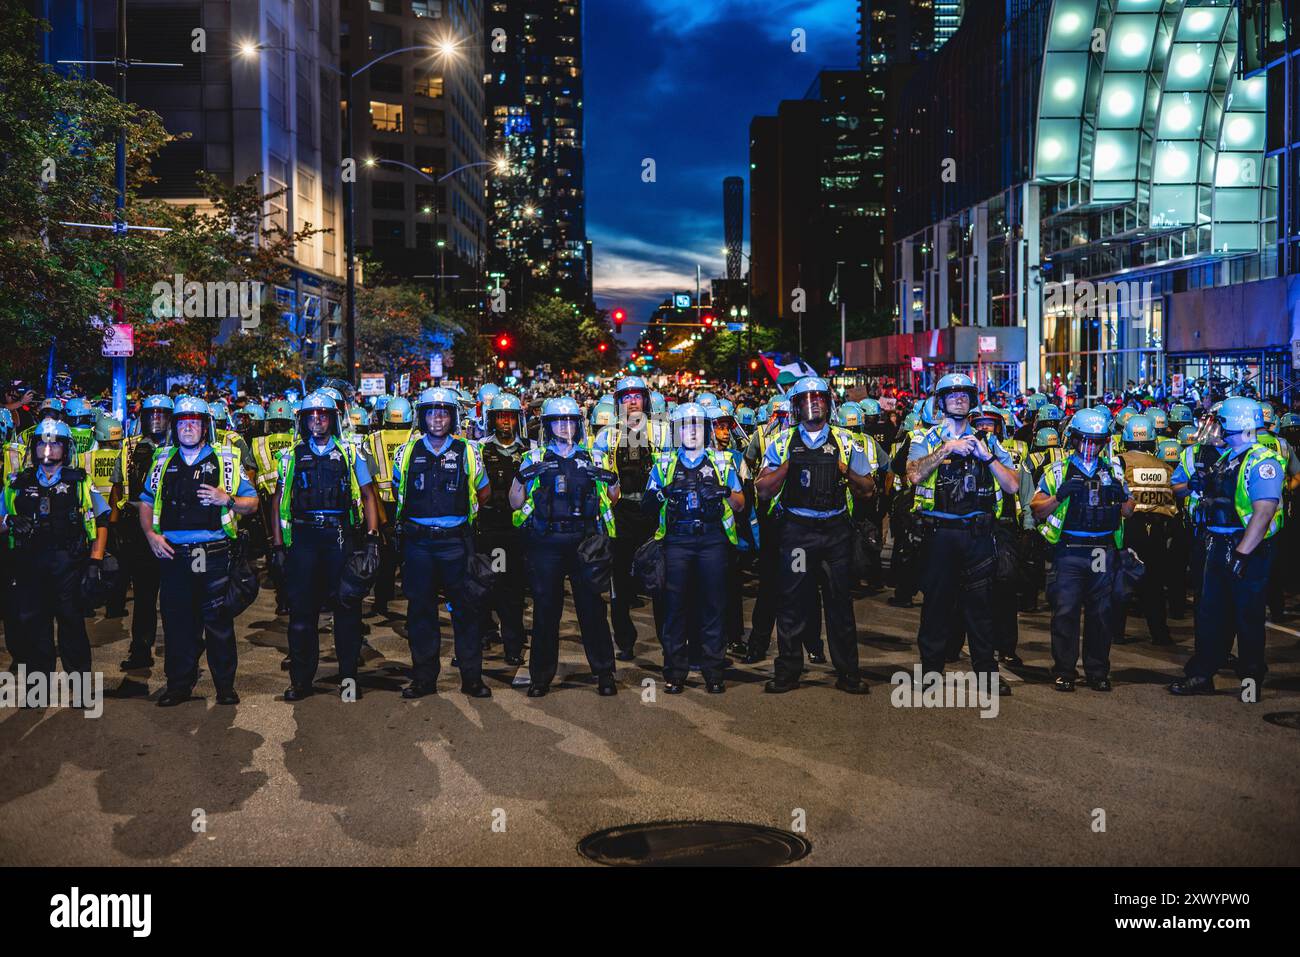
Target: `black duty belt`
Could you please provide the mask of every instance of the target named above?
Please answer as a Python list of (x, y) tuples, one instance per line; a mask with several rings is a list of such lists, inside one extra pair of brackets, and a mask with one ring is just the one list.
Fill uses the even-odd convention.
[(191, 554), (196, 550), (201, 550), (206, 554), (218, 554), (227, 550), (231, 544), (231, 540), (227, 538), (207, 542), (185, 543), (170, 543), (175, 551), (184, 550), (187, 554)]
[(723, 529), (715, 522), (707, 522), (700, 520), (694, 521), (684, 521), (669, 525), (666, 532), (669, 537), (676, 535), (684, 535), (695, 536), (707, 534), (714, 531), (721, 533)]
[(991, 529), (995, 517), (988, 512), (972, 513), (971, 515), (953, 518), (938, 516), (922, 511), (914, 514), (919, 515), (919, 521), (924, 527), (969, 530), (984, 530)]
[(829, 524), (848, 519), (848, 513), (846, 509), (824, 517), (815, 517), (796, 514), (788, 509), (781, 509), (780, 517), (791, 522), (808, 527), (824, 527)]
[(319, 528), (336, 528), (343, 525), (348, 524), (346, 516), (338, 514), (309, 513), (308, 515), (293, 516), (291, 520), (292, 525)]
[(1063, 532), (1058, 544), (1065, 547), (1084, 547), (1089, 548), (1115, 546), (1114, 533), (1105, 533), (1095, 536), (1082, 536), (1072, 535), (1068, 532)]
[(538, 529), (542, 534), (570, 534), (579, 533), (594, 534), (596, 530), (596, 522), (592, 520), (573, 520), (571, 521), (550, 521), (540, 522)]
[(445, 539), (462, 537), (466, 536), (469, 530), (469, 524), (465, 522), (455, 526), (445, 527), (418, 524), (412, 521), (407, 520), (402, 523), (402, 535), (415, 539)]

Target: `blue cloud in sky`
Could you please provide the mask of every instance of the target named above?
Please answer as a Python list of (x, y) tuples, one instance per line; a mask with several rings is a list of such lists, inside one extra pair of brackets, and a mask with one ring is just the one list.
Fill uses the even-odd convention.
[[(644, 319), (670, 291), (694, 288), (696, 262), (703, 266), (705, 282), (723, 269), (722, 179), (729, 175), (748, 177), (748, 126), (753, 115), (773, 113), (781, 100), (802, 97), (820, 68), (856, 65), (856, 2), (849, 0), (590, 0), (585, 6), (585, 123), (588, 234), (593, 243), (595, 290), (599, 305), (627, 307), (633, 319)], [(791, 30), (806, 30), (807, 53), (791, 51)], [(655, 159), (656, 183), (641, 182), (642, 162)]]

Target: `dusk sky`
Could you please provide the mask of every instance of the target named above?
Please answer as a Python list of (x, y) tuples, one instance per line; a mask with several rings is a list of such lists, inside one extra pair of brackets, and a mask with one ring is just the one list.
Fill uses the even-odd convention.
[[(587, 232), (594, 245), (594, 281), (597, 303), (605, 307), (624, 306), (633, 321), (643, 320), (672, 290), (694, 290), (696, 263), (702, 265), (704, 281), (723, 272), (722, 180), (731, 174), (745, 177), (745, 252), (749, 252), (748, 127), (753, 115), (774, 113), (780, 100), (802, 98), (820, 68), (856, 65), (856, 2), (843, 0), (590, 0), (585, 4)], [(656, 161), (657, 183), (642, 183), (642, 161), (649, 156)], [(791, 31), (806, 30), (807, 52), (791, 52)]]

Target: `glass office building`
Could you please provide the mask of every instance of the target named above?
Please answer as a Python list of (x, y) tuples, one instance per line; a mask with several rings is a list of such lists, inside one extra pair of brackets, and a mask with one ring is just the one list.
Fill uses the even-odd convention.
[(943, 371), (976, 371), (989, 388), (1047, 387), (1062, 382), (1086, 398), (1179, 374), (1185, 382), (1213, 378), (1220, 388), (1248, 383), (1266, 395), (1290, 389), (1295, 304), (1300, 298), (1300, 234), (1294, 240), (1290, 183), (1300, 183), (1290, 155), (1300, 132), (1300, 77), (1296, 76), (1289, 3), (1238, 4), (1228, 0), (991, 0), (966, 18), (942, 50), (916, 70), (899, 101), (894, 267), (897, 335), (864, 343), (859, 359), (867, 367), (896, 371), (922, 388)]

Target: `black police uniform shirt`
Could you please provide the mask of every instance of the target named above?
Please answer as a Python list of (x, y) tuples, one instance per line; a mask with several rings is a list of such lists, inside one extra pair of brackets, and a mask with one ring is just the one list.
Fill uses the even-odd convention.
[[(15, 489), (15, 513), (36, 520), (39, 529), (41, 525), (48, 525), (55, 534), (55, 542), (61, 546), (73, 545), (84, 539), (85, 531), (80, 516), (81, 502), (74, 478), (83, 474), (80, 470), (68, 470), (74, 474), (65, 476), (63, 466), (57, 468), (48, 476), (42, 467), (36, 465), (33, 476), (29, 478), (22, 471), (16, 475), (10, 485)], [(97, 521), (106, 518), (109, 508), (101, 494), (91, 488), (91, 498), (93, 511)], [(0, 496), (0, 515), (9, 515), (4, 496)], [(59, 516), (64, 516), (68, 521), (59, 521)]]
[[(163, 528), (162, 535), (171, 544), (199, 544), (224, 540), (226, 536), (221, 526), (221, 509), (209, 506), (199, 506), (196, 495), (198, 484), (221, 487), (221, 462), (218, 453), (206, 442), (192, 450), (179, 446), (171, 464), (174, 476), (181, 477), (186, 487), (183, 491), (171, 487), (171, 479), (168, 483), (168, 496), (183, 496), (188, 502), (186, 509), (195, 509), (194, 520), (199, 527), (179, 527)], [(142, 503), (153, 507), (157, 492), (152, 471), (139, 498)], [(251, 497), (257, 493), (241, 469), (235, 495), (239, 497)], [(169, 526), (173, 520), (168, 517), (168, 509), (164, 509), (163, 518)]]
[[(304, 486), (304, 480), (310, 481), (306, 474), (319, 468), (328, 471), (328, 462), (341, 460), (346, 464), (346, 457), (340, 441), (331, 436), (321, 445), (312, 437), (285, 450), (282, 454), (300, 456), (295, 465), (295, 485), (294, 496), (291, 500), (291, 510), (296, 514), (341, 515), (350, 507), (350, 483), (346, 481), (346, 470), (335, 489), (314, 489)], [(353, 469), (359, 488), (371, 483), (372, 479), (366, 459), (358, 453), (354, 457)], [(310, 459), (303, 463), (308, 454)], [(310, 469), (303, 469), (305, 463)]]
[[(927, 429), (920, 438), (912, 442), (908, 455), (908, 461), (914, 461), (925, 457), (940, 448), (944, 441), (972, 436), (979, 440), (986, 440), (994, 459), (1009, 470), (1015, 470), (1012, 457), (995, 436), (977, 431), (966, 420), (963, 430), (955, 435), (950, 433), (950, 420), (944, 419), (940, 426)], [(973, 512), (959, 514), (939, 509), (936, 501), (936, 508), (925, 511), (928, 516), (939, 518), (965, 518)], [(978, 461), (978, 457), (971, 453), (970, 459)], [(997, 484), (997, 477), (989, 475), (993, 482)]]
[[(1065, 480), (1072, 470), (1079, 471), (1087, 481), (1097, 477), (1103, 486), (1116, 486), (1119, 491), (1109, 503), (1103, 502), (1100, 496), (1101, 489), (1094, 490), (1099, 493), (1095, 500), (1090, 496), (1088, 501), (1075, 502), (1071, 501), (1064, 518), (1064, 534), (1075, 537), (1100, 538), (1113, 535), (1119, 521), (1118, 510), (1128, 499), (1131, 493), (1126, 481), (1121, 477), (1116, 477), (1109, 466), (1100, 457), (1090, 465), (1074, 453), (1061, 464), (1061, 480)], [(1038, 485), (1038, 491), (1050, 496), (1045, 472)], [(1058, 463), (1050, 463), (1047, 469), (1054, 469)], [(1089, 529), (1090, 524), (1098, 526)]]

